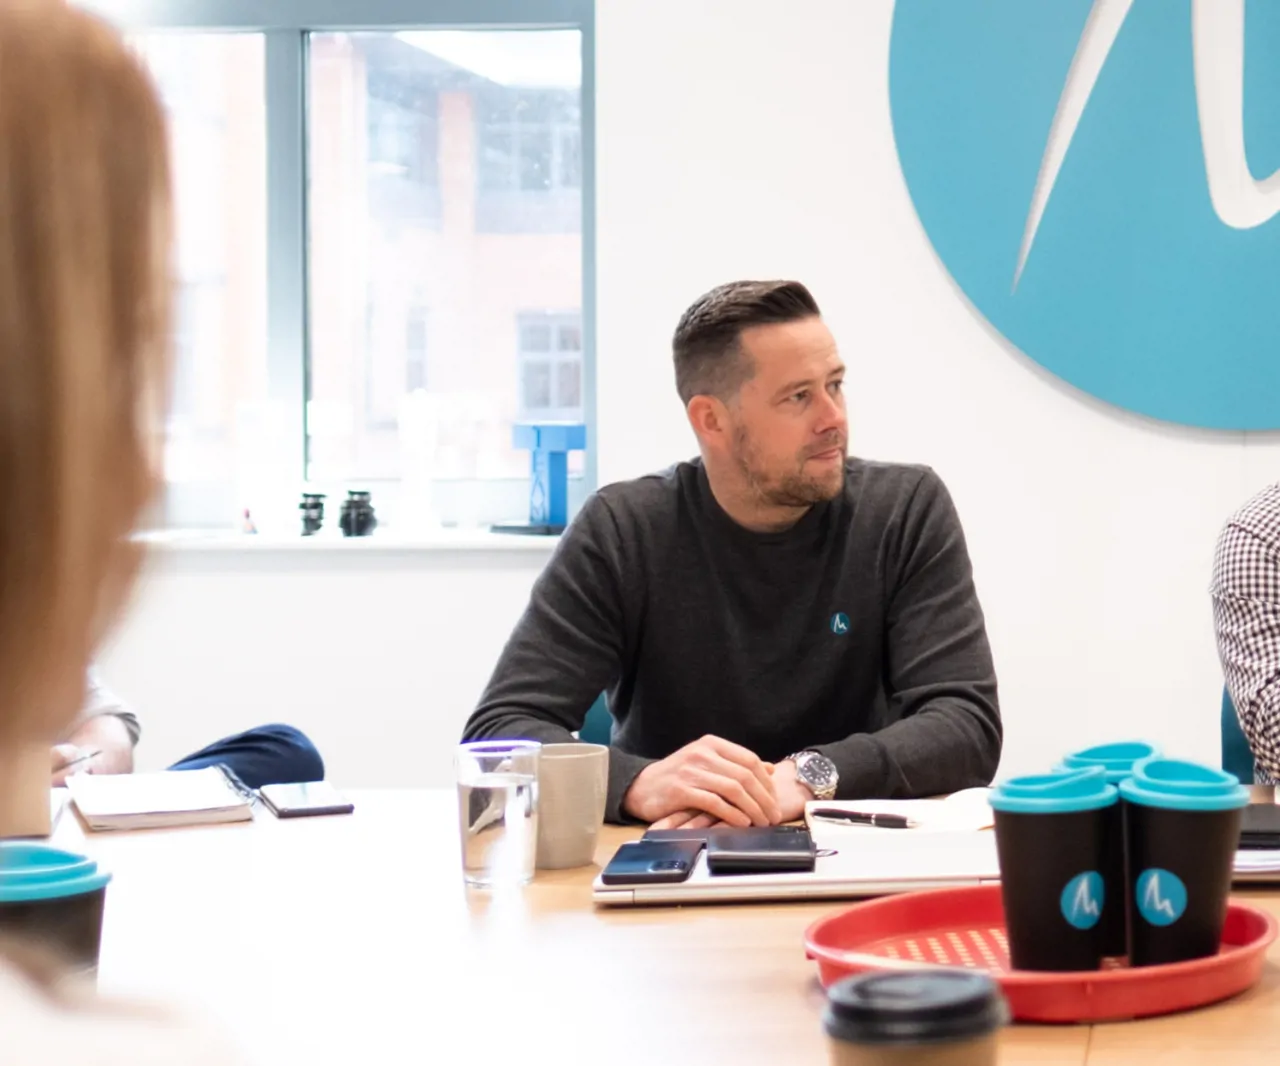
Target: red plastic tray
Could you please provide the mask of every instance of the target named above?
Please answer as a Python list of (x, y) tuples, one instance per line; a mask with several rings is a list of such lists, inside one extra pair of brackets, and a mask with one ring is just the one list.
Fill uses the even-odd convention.
[(817, 962), (824, 987), (850, 974), (876, 970), (957, 966), (987, 971), (1001, 984), (1014, 1019), (1031, 1022), (1089, 1022), (1122, 1020), (1170, 1013), (1214, 1003), (1250, 988), (1260, 977), (1267, 949), (1277, 936), (1277, 923), (1269, 914), (1234, 901), (1229, 903), (1219, 955), (1185, 962), (1132, 969), (1124, 966), (1081, 972), (1036, 972), (1010, 969), (999, 884), (892, 895), (859, 904), (815, 922), (805, 933), (806, 955)]

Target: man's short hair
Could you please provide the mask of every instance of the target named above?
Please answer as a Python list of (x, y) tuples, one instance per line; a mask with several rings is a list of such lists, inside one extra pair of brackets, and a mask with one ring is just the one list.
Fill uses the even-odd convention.
[(743, 330), (756, 326), (791, 322), (821, 315), (818, 305), (807, 288), (799, 282), (782, 280), (758, 281), (744, 280), (724, 284), (701, 296), (683, 314), (673, 335), (673, 355), (678, 393), (685, 405), (696, 395), (713, 395), (726, 400), (754, 373), (741, 348), (740, 340)]

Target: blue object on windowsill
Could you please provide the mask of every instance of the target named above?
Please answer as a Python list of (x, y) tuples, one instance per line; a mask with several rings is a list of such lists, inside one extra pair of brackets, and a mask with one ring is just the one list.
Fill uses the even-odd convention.
[(513, 428), (513, 447), (531, 451), (531, 473), (529, 522), (493, 525), (492, 530), (498, 532), (540, 535), (555, 535), (563, 532), (567, 523), (568, 509), (567, 458), (570, 451), (586, 449), (586, 426), (580, 423), (549, 422), (545, 423), (518, 423)]

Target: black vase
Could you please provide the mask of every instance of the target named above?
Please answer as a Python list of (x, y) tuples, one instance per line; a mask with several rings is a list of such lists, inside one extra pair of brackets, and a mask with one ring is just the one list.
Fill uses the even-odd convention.
[(366, 491), (349, 491), (347, 499), (343, 501), (340, 511), (339, 526), (344, 536), (351, 537), (369, 536), (377, 526), (377, 518), (371, 503), (371, 494)]
[(299, 508), (302, 519), (302, 536), (311, 536), (320, 530), (323, 524), (324, 512), (324, 494), (312, 493), (304, 493)]

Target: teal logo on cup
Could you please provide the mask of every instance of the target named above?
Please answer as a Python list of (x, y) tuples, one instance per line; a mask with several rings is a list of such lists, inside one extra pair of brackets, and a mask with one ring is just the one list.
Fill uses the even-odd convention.
[(850, 626), (850, 621), (847, 615), (843, 612), (836, 612), (832, 617), (830, 623), (831, 632), (836, 635), (845, 635), (849, 632)]
[(1105, 897), (1104, 881), (1097, 871), (1087, 871), (1071, 879), (1063, 890), (1060, 899), (1060, 906), (1064, 917), (1069, 924), (1078, 929), (1087, 930), (1096, 925), (1101, 918)]
[(1168, 870), (1155, 868), (1146, 870), (1137, 879), (1135, 892), (1137, 908), (1144, 920), (1155, 926), (1168, 926), (1177, 921), (1185, 912), (1187, 904), (1187, 891), (1181, 879)]

